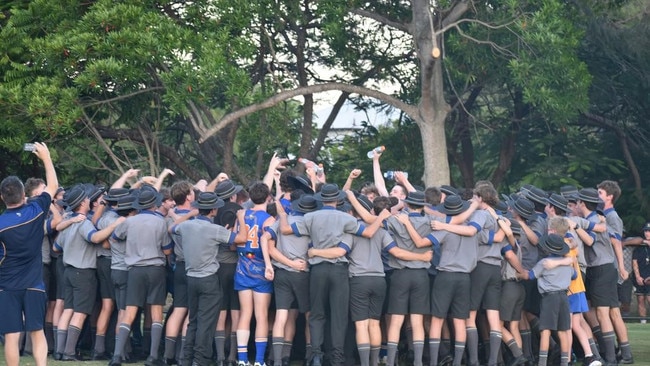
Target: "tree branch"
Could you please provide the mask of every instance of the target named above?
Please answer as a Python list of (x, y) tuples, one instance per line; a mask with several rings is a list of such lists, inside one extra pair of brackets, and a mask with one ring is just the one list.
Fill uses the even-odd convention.
[(391, 20), (383, 16), (376, 13), (361, 9), (351, 9), (350, 12), (357, 15), (374, 20), (384, 25), (400, 30), (404, 32), (409, 33), (409, 26), (406, 24)]
[(272, 107), (281, 102), (300, 95), (313, 94), (328, 91), (336, 90), (344, 92), (360, 94), (378, 99), (404, 112), (412, 118), (416, 119), (418, 115), (418, 108), (385, 93), (365, 87), (341, 83), (326, 83), (324, 84), (311, 85), (281, 92), (260, 103), (254, 104), (230, 113), (223, 116), (219, 122), (206, 131), (198, 142), (202, 143), (227, 125), (238, 119), (261, 110)]
[(127, 94), (122, 95), (112, 98), (97, 101), (84, 104), (82, 102), (81, 107), (86, 108), (99, 105), (106, 104), (125, 99), (141, 94), (160, 90), (164, 90), (165, 88), (161, 86), (157, 86), (155, 87), (151, 87), (143, 89)]

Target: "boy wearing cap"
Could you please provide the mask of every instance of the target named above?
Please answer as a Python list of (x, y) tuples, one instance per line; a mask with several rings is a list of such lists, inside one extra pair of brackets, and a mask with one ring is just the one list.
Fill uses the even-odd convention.
[(2, 243), (0, 253), (0, 307), (4, 315), (0, 318), (0, 335), (4, 335), (4, 353), (6, 365), (17, 366), (19, 362), (19, 347), (20, 333), (24, 331), (32, 338), (33, 353), (37, 366), (47, 365), (47, 343), (43, 330), (47, 298), (42, 276), (42, 245), (46, 216), (58, 186), (58, 182), (48, 148), (43, 143), (35, 143), (34, 153), (44, 165), (47, 184), (41, 195), (26, 204), (23, 184), (17, 176), (5, 177), (0, 184), (0, 195), (7, 208), (0, 216), (0, 242)]
[[(309, 316), (309, 268), (307, 264), (310, 238), (306, 236), (285, 235), (280, 232), (280, 222), (276, 221), (263, 235), (261, 239), (262, 246), (267, 246), (274, 268), (274, 291), (276, 310), (275, 319), (272, 332), (272, 343), (274, 360), (281, 361), (283, 366), (288, 366), (291, 347), (295, 333), (295, 324), (297, 312), (303, 313)], [(303, 221), (306, 213), (315, 211), (318, 207), (317, 202), (310, 193), (297, 197), (292, 191), (291, 213), (288, 217), (288, 224), (292, 224)], [(298, 310), (292, 308), (293, 302), (297, 303)], [(276, 201), (276, 205), (284, 207), (281, 201)]]
[[(348, 259), (344, 256), (336, 258), (325, 258), (316, 256), (309, 259), (311, 265), (310, 282), (310, 298), (311, 312), (309, 318), (309, 324), (313, 351), (312, 366), (322, 366), (322, 360), (326, 318), (328, 314), (331, 322), (331, 338), (332, 350), (330, 361), (332, 365), (342, 365), (344, 361), (344, 354), (343, 350), (348, 317), (349, 298)], [(357, 222), (355, 218), (347, 213), (336, 210), (337, 202), (345, 197), (345, 193), (341, 191), (336, 184), (324, 184), (320, 192), (313, 197), (324, 204), (322, 209), (306, 214), (303, 222), (298, 222), (288, 225), (286, 213), (278, 207), (278, 212), (280, 219), (280, 229), (283, 234), (293, 234), (297, 236), (310, 235), (315, 249), (322, 249), (340, 247), (349, 251), (349, 243), (344, 242), (344, 233), (367, 237), (372, 237), (382, 223), (377, 219), (373, 224), (367, 227)], [(327, 313), (327, 303), (331, 312)]]
[(537, 284), (541, 295), (540, 312), (540, 327), (539, 366), (546, 366), (547, 362), (551, 330), (556, 330), (560, 341), (561, 355), (561, 366), (567, 366), (569, 361), (570, 345), (570, 336), (571, 322), (567, 291), (571, 281), (577, 274), (571, 265), (560, 265), (550, 269), (545, 266), (545, 262), (554, 258), (561, 258), (569, 252), (569, 248), (562, 237), (556, 234), (549, 234), (540, 238), (539, 243), (540, 250), (547, 254), (545, 258), (539, 261), (532, 270), (522, 275), (523, 279), (538, 279)]
[(158, 350), (162, 333), (163, 308), (166, 299), (165, 278), (166, 255), (171, 254), (173, 243), (169, 235), (166, 220), (155, 211), (162, 201), (162, 196), (156, 191), (152, 189), (141, 191), (133, 206), (141, 211), (137, 214), (128, 218), (114, 230), (113, 237), (118, 240), (126, 240), (125, 261), (129, 272), (127, 283), (126, 306), (123, 320), (119, 327), (113, 357), (109, 365), (121, 365), (125, 345), (139, 307), (150, 305), (152, 324), (150, 354), (145, 362), (146, 366), (159, 365), (163, 363), (158, 356)]
[[(234, 244), (245, 242), (247, 234), (246, 230), (241, 230), (236, 234), (212, 222), (217, 211), (225, 203), (213, 192), (202, 192), (190, 206), (199, 210), (195, 220), (186, 220), (191, 214), (187, 214), (177, 219), (175, 223), (169, 230), (176, 238), (175, 243), (183, 245), (184, 250), (185, 270), (187, 275), (188, 295), (189, 323), (186, 336), (183, 365), (209, 365), (212, 359), (212, 340), (214, 336), (215, 328), (220, 309), (219, 305), (221, 298), (221, 287), (217, 273), (219, 266), (217, 258), (219, 246), (223, 243)], [(239, 227), (244, 228), (244, 211), (239, 211), (238, 216)]]
[[(78, 360), (75, 354), (76, 346), (85, 318), (93, 312), (97, 289), (96, 269), (97, 265), (97, 245), (107, 239), (122, 220), (117, 221), (103, 229), (98, 231), (90, 220), (82, 220), (71, 225), (60, 234), (54, 244), (54, 249), (63, 253), (63, 262), (65, 266), (64, 310), (58, 323), (58, 336), (57, 352), (62, 353), (61, 360), (70, 361)], [(84, 188), (78, 185), (69, 190), (64, 196), (64, 200), (73, 217), (87, 215), (90, 209), (90, 201)], [(65, 342), (62, 334), (67, 331)]]

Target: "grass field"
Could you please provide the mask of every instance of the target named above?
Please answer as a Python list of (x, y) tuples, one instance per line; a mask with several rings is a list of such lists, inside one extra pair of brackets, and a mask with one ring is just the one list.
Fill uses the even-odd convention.
[[(629, 323), (628, 328), (629, 336), (635, 361), (635, 365), (642, 366), (650, 366), (650, 324), (641, 324)], [(95, 362), (88, 361), (77, 363), (86, 366), (106, 366), (108, 362), (107, 361)], [(21, 357), (21, 365), (30, 366), (36, 365), (31, 357)], [(69, 366), (73, 364), (69, 362), (58, 362), (48, 358), (48, 365), (61, 366)], [(0, 347), (0, 365), (4, 365), (4, 351)], [(295, 365), (298, 365), (302, 363), (296, 362)]]

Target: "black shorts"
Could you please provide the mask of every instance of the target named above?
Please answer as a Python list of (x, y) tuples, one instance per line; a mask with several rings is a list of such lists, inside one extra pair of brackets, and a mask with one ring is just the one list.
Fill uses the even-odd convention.
[(0, 308), (2, 312), (2, 316), (0, 322), (0, 336), (9, 333), (16, 333), (24, 331), (34, 331), (43, 329), (47, 305), (47, 296), (44, 290), (30, 289), (24, 290), (0, 290)]
[(620, 303), (630, 304), (632, 300), (633, 284), (633, 279), (634, 275), (633, 273), (622, 283), (617, 285), (617, 293)]
[(618, 272), (613, 264), (606, 264), (600, 266), (588, 267), (586, 273), (585, 283), (587, 299), (591, 301), (591, 307), (619, 307), (618, 295), (617, 288)]
[(386, 295), (386, 282), (384, 277), (374, 276), (357, 276), (350, 278), (350, 312), (351, 320), (355, 322), (363, 320), (372, 319), (378, 320), (381, 318), (384, 299)]
[[(59, 256), (56, 260), (55, 269), (56, 291), (56, 300), (64, 300), (65, 274), (65, 267), (62, 256)], [(53, 264), (55, 259), (53, 257)]]
[(173, 276), (174, 280), (173, 304), (174, 308), (188, 308), (188, 288), (186, 270), (186, 266), (184, 261), (177, 261)]
[(99, 288), (99, 294), (101, 299), (110, 299), (115, 300), (115, 297), (113, 285), (111, 277), (111, 257), (107, 256), (101, 256), (97, 258), (97, 276)]
[(524, 286), (521, 282), (510, 280), (503, 281), (502, 285), (499, 311), (500, 319), (505, 322), (512, 321), (520, 321), (521, 317), (521, 314), (525, 299), (525, 290)]
[(115, 300), (116, 305), (119, 310), (125, 310), (126, 306), (127, 285), (128, 279), (128, 271), (122, 270), (117, 270), (113, 269), (111, 272), (111, 277), (114, 288)]
[(88, 315), (92, 314), (95, 303), (97, 291), (97, 278), (95, 269), (79, 269), (68, 265), (65, 269), (64, 305), (64, 309), (72, 309), (78, 313), (83, 313)]
[(235, 263), (221, 263), (217, 272), (222, 288), (222, 293), (221, 310), (240, 310), (240, 308), (238, 292), (234, 290), (234, 277), (237, 264)]
[(154, 305), (165, 305), (166, 300), (165, 277), (165, 266), (143, 266), (141, 267), (131, 267), (128, 272), (126, 302), (126, 306), (134, 306), (143, 307), (147, 304)]
[(309, 299), (309, 272), (297, 272), (289, 271), (284, 269), (276, 268), (273, 284), (274, 290), (275, 305), (276, 309), (289, 309), (297, 307), (300, 313), (304, 313), (308, 312), (310, 308)]
[(539, 330), (550, 330), (565, 331), (571, 329), (571, 314), (570, 312), (568, 298), (565, 291), (557, 291), (548, 293), (541, 294)]
[(429, 314), (429, 281), (428, 274), (426, 269), (412, 269), (406, 268), (404, 269), (396, 269), (391, 276), (391, 285), (389, 289), (389, 300), (387, 314), (399, 314), (403, 315), (410, 314)]
[(537, 284), (537, 279), (533, 280), (523, 281), (524, 288), (526, 293), (525, 298), (523, 310), (529, 313), (537, 315), (539, 314), (540, 308), (541, 296), (539, 292)]
[(50, 264), (43, 263), (42, 267), (43, 275), (43, 281), (45, 285), (45, 290), (47, 295), (48, 301), (56, 301), (56, 281), (54, 267), (55, 263), (53, 260)]
[(442, 320), (449, 315), (455, 319), (466, 319), (469, 317), (470, 305), (470, 291), (471, 287), (470, 278), (470, 274), (466, 273), (439, 271), (434, 281), (431, 296), (431, 315)]
[(493, 310), (499, 310), (500, 306), (501, 288), (502, 284), (501, 277), (501, 270), (500, 266), (492, 265), (480, 262), (479, 261), (476, 267), (471, 273), (470, 276), (471, 287), (470, 294), (470, 310), (486, 309)]

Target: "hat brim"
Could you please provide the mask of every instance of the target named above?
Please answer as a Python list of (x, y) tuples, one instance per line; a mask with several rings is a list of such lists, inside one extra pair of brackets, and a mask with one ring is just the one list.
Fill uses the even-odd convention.
[(552, 249), (547, 245), (546, 241), (540, 241), (539, 246), (544, 252), (555, 255), (562, 256), (566, 255), (569, 251), (570, 250), (567, 244), (563, 242), (563, 246), (561, 250)]
[(345, 192), (339, 190), (337, 195), (336, 196), (323, 198), (322, 193), (323, 192), (319, 192), (315, 194), (314, 195), (314, 199), (318, 201), (325, 202), (333, 202), (341, 200), (342, 200), (347, 197), (346, 196)]
[(460, 207), (453, 210), (451, 210), (447, 209), (444, 205), (444, 203), (437, 206), (437, 211), (438, 211), (447, 215), (453, 216), (464, 212), (469, 208), (470, 204), (468, 201), (462, 201), (462, 203)]
[(148, 209), (154, 207), (158, 207), (162, 204), (163, 198), (162, 194), (156, 193), (156, 197), (154, 201), (152, 203), (144, 204), (145, 205), (140, 204), (140, 202), (136, 200), (133, 204), (133, 208), (136, 209), (141, 210)]
[(311, 186), (306, 185), (304, 182), (297, 178), (292, 176), (287, 177), (287, 181), (290, 187), (291, 187), (295, 190), (299, 189), (309, 194), (314, 194), (314, 191)]
[(235, 195), (239, 193), (243, 188), (243, 186), (241, 185), (233, 185), (234, 190), (232, 190), (225, 193), (227, 194), (219, 194), (215, 189), (215, 192), (220, 199), (225, 200), (226, 200)]
[(426, 202), (424, 201), (418, 201), (410, 200), (407, 196), (407, 198), (402, 200), (402, 201), (411, 205), (423, 207), (424, 206), (426, 206)]
[(300, 206), (300, 199), (298, 199), (291, 202), (291, 210), (297, 212), (303, 213), (307, 213), (315, 211), (319, 209), (321, 205), (321, 203), (317, 201), (316, 200), (316, 205), (315, 207), (306, 209), (306, 208)]
[(196, 201), (195, 201), (191, 203), (191, 207), (193, 207), (199, 209), (217, 209), (223, 207), (225, 203), (222, 199), (218, 199), (215, 203), (211, 204), (202, 204)]

